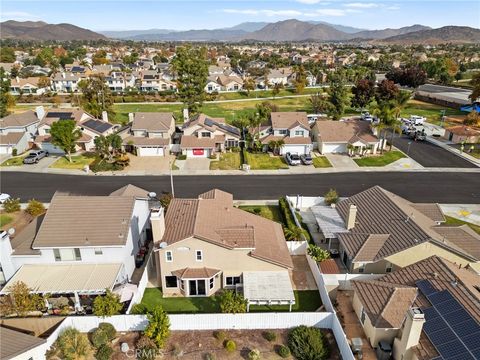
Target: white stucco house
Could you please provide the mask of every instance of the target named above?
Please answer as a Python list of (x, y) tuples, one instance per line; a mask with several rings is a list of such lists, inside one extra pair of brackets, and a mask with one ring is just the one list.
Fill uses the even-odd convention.
[(43, 107), (39, 106), (35, 111), (30, 110), (23, 113), (14, 113), (0, 119), (0, 154), (11, 154), (15, 148), (19, 154), (29, 149), (29, 142), (32, 141), (37, 131), (38, 124), (45, 114)]

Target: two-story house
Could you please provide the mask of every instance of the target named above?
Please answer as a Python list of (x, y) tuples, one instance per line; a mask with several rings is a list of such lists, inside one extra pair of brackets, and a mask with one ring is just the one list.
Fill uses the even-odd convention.
[(172, 143), (172, 138), (175, 132), (175, 120), (172, 113), (148, 112), (129, 113), (131, 125), (119, 133), (123, 139), (123, 143), (126, 150), (136, 153), (137, 156), (163, 156), (169, 153)]
[(76, 92), (78, 89), (78, 83), (82, 80), (81, 76), (76, 74), (70, 73), (60, 72), (62, 73), (57, 73), (51, 78), (53, 90), (60, 93), (65, 93)]
[(54, 194), (46, 214), (35, 218), (22, 230), (14, 234), (2, 232), (0, 236), (0, 263), (1, 271), (0, 278), (7, 282), (1, 294), (8, 293), (9, 285), (19, 281), (24, 282), (33, 292), (55, 294), (100, 294), (120, 283), (124, 283), (130, 280), (135, 269), (135, 257), (145, 244), (150, 223), (150, 209), (148, 192), (132, 185), (128, 185), (107, 196), (81, 196)]
[(211, 118), (204, 114), (199, 114), (184, 124), (182, 128), (183, 132), (180, 145), (182, 153), (188, 157), (208, 157), (217, 153), (222, 152), (229, 148), (238, 147), (241, 136), (239, 129), (226, 123), (224, 118)]
[(312, 143), (310, 137), (310, 129), (306, 112), (271, 112), (269, 123), (261, 127), (260, 132), (260, 140), (266, 152), (271, 141), (283, 141), (283, 145), (280, 149), (280, 154), (282, 155), (288, 152), (300, 155), (305, 154), (309, 154), (312, 150)]
[(176, 198), (171, 201), (166, 216), (152, 221), (158, 281), (161, 285), (164, 296), (211, 296), (221, 289), (241, 290), (249, 303), (293, 304), (294, 300), (289, 271), (293, 266), (281, 225), (273, 221), (234, 207), (232, 194), (215, 189), (199, 195), (197, 199), (184, 199)]
[(111, 91), (120, 92), (124, 91), (127, 88), (131, 88), (135, 86), (135, 77), (131, 74), (124, 73), (120, 72), (113, 72), (104, 78), (107, 85)]
[(32, 141), (37, 131), (37, 127), (45, 112), (43, 106), (38, 106), (35, 111), (30, 110), (22, 113), (13, 113), (0, 119), (0, 154), (12, 154), (14, 148), (19, 154), (30, 148), (29, 142)]

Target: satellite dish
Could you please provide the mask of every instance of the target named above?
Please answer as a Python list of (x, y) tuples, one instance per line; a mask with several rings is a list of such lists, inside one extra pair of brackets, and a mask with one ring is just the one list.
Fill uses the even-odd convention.
[(168, 246), (169, 245), (165, 242), (161, 242), (159, 246), (161, 249), (162, 249)]
[(157, 194), (154, 192), (149, 192), (148, 195), (149, 198), (153, 199), (157, 197)]
[(8, 231), (7, 231), (10, 236), (13, 236), (15, 234), (15, 230), (12, 226), (12, 228), (9, 228)]

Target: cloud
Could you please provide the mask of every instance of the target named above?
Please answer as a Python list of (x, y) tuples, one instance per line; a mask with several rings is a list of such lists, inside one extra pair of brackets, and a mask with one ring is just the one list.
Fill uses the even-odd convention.
[(322, 0), (296, 0), (297, 2), (305, 4), (316, 4), (320, 2), (322, 2)]
[(3, 19), (9, 20), (26, 21), (35, 21), (40, 19), (41, 18), (37, 15), (26, 12), (18, 11), (6, 11), (0, 13), (0, 17)]
[(293, 10), (283, 10), (261, 9), (223, 9), (219, 11), (221, 12), (231, 14), (238, 14), (256, 16), (279, 17), (312, 17), (321, 16), (338, 17), (345, 16), (347, 13), (356, 11), (352, 9), (346, 9), (325, 8), (305, 11)]
[(380, 4), (372, 3), (365, 3), (358, 2), (354, 3), (350, 3), (344, 4), (345, 7), (354, 8), (363, 8), (361, 9), (375, 8), (380, 6)]

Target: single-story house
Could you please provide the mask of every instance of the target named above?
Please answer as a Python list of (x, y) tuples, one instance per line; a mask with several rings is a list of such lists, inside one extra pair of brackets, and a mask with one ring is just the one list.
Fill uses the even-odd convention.
[(455, 126), (447, 128), (445, 130), (444, 138), (455, 143), (463, 143), (461, 142), (470, 143), (476, 143), (480, 141), (480, 130), (473, 127), (462, 125), (458, 125), (460, 126)]

